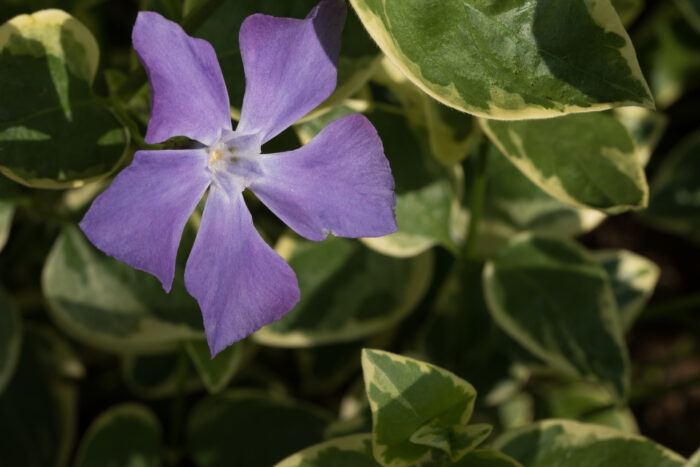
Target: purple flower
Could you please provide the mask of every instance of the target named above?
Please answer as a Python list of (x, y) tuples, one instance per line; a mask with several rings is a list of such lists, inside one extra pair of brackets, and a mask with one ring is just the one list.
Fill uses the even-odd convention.
[(207, 190), (208, 194), (198, 235), (186, 264), (185, 287), (199, 303), (212, 355), (287, 313), (300, 300), (295, 272), (259, 237), (241, 193), (250, 188), (265, 205), (300, 235), (318, 242), (330, 233), (343, 237), (382, 236), (395, 231), (393, 180), (380, 140), (372, 124), (362, 114), (350, 115), (332, 122), (308, 144), (294, 151), (261, 155), (261, 146), (325, 100), (336, 86), (340, 38), (347, 11), (343, 0), (324, 0), (303, 20), (255, 14), (247, 18), (241, 26), (239, 39), (247, 86), (238, 127), (232, 130), (228, 94), (214, 50), (208, 42), (188, 36), (180, 26), (153, 12), (140, 12), (133, 29), (133, 45), (148, 74), (151, 90), (152, 114), (144, 140), (156, 144), (174, 136), (185, 136), (200, 142), (203, 148), (180, 150), (146, 150), (136, 152), (133, 161), (94, 202), (80, 225), (89, 240), (105, 253), (156, 276), (168, 292), (173, 282), (177, 249), (186, 222)]

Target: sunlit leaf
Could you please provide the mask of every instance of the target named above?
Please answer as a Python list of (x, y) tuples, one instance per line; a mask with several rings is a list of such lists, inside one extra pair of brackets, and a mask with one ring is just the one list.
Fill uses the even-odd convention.
[[(384, 466), (401, 466), (417, 463), (431, 455), (431, 447), (423, 443), (426, 434), (422, 427), (429, 423), (432, 429), (441, 428), (449, 440), (449, 450), (456, 454), (469, 443), (468, 436), (461, 440), (457, 433), (462, 433), (473, 412), (476, 392), (470, 384), (451, 373), (433, 365), (405, 357), (377, 350), (365, 349), (362, 356), (362, 363), (367, 394), (372, 411), (374, 440), (373, 445), (375, 458)], [(418, 434), (421, 444), (417, 444), (412, 438), (418, 430), (423, 430), (422, 437)], [(462, 440), (466, 445), (459, 445)]]
[(449, 106), (480, 116), (503, 119), (544, 118), (568, 113), (600, 110), (614, 106), (635, 104), (653, 107), (652, 99), (638, 65), (631, 42), (609, 0), (586, 2), (578, 0), (559, 0), (552, 2), (521, 0), (495, 4), (473, 0), (445, 0), (426, 3), (422, 0), (351, 0), (351, 4), (374, 40), (408, 78), (431, 96)]

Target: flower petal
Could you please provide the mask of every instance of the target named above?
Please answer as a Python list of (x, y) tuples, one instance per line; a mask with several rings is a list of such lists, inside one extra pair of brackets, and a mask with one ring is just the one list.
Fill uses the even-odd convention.
[(185, 281), (188, 292), (197, 299), (202, 311), (205, 330), (212, 357), (231, 344), (258, 330), (265, 325), (279, 319), (294, 307), (299, 299), (299, 291), (295, 274), (289, 265), (269, 247), (256, 231), (250, 214), (240, 193), (229, 196), (218, 185), (211, 185), (199, 231), (186, 266)]
[(264, 176), (252, 183), (250, 188), (266, 206), (299, 234), (311, 240), (320, 241), (330, 232), (339, 237), (366, 237), (387, 235), (396, 231), (396, 223), (393, 209), (395, 205), (394, 184), (389, 164), (383, 153), (383, 147), (375, 129), (366, 117), (355, 113), (336, 120), (323, 129), (311, 142), (299, 149), (289, 152), (261, 156)]
[(341, 35), (346, 15), (345, 0), (325, 0), (315, 7), (304, 20), (280, 18), (259, 14), (248, 16), (241, 26), (239, 40), (246, 80), (246, 87), (238, 130), (245, 133), (259, 133), (264, 143), (278, 134), (325, 100), (335, 90), (337, 79), (337, 67)]
[(116, 177), (112, 183), (93, 203), (80, 224), (81, 229), (92, 243), (105, 253), (127, 263), (133, 267), (151, 273), (161, 281), (165, 290), (169, 292), (173, 280), (177, 250), (185, 224), (206, 190), (210, 180), (207, 168), (207, 154), (202, 150), (162, 150), (158, 151), (139, 151), (135, 153), (133, 162)]
[(149, 77), (151, 96), (151, 116), (145, 139), (147, 143), (158, 143), (174, 136), (185, 136), (208, 145), (214, 142), (220, 130), (232, 128), (228, 95), (221, 70), (214, 49), (206, 40), (189, 37), (179, 25), (153, 12), (140, 12), (133, 29), (132, 38), (134, 47)]

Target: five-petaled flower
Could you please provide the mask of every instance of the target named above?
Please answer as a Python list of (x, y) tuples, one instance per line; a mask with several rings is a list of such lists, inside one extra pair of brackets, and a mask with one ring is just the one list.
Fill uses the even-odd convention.
[(261, 146), (324, 101), (335, 89), (340, 38), (346, 14), (345, 0), (324, 0), (302, 20), (257, 14), (249, 17), (241, 25), (239, 40), (247, 84), (239, 123), (233, 131), (227, 91), (214, 49), (208, 42), (188, 36), (181, 27), (153, 12), (140, 12), (134, 26), (132, 43), (149, 76), (152, 110), (145, 141), (156, 144), (174, 136), (186, 136), (201, 143), (201, 147), (182, 150), (144, 150), (136, 152), (133, 161), (94, 202), (79, 226), (93, 244), (109, 255), (156, 276), (169, 292), (174, 277), (176, 256), (184, 225), (208, 189), (201, 225), (185, 268), (185, 288), (199, 303), (212, 355), (287, 313), (300, 298), (295, 273), (258, 235), (241, 193), (248, 187), (268, 208), (300, 235), (318, 242), (330, 234), (346, 237), (382, 236), (395, 231), (393, 180), (377, 131), (363, 115), (355, 114), (335, 120), (306, 145), (294, 151), (261, 155)]

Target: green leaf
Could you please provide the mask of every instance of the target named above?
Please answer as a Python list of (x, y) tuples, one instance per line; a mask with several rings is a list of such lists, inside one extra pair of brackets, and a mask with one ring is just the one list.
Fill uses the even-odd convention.
[(632, 411), (626, 407), (619, 407), (615, 405), (616, 402), (604, 388), (594, 384), (583, 382), (545, 384), (544, 387), (538, 388), (538, 392), (546, 406), (547, 418), (556, 418), (573, 419), (583, 422), (608, 426), (629, 433), (638, 433), (638, 427)]
[(500, 452), (488, 449), (476, 449), (466, 454), (461, 460), (453, 464), (453, 467), (523, 467), (520, 463), (508, 456)]
[(483, 424), (478, 424), (466, 426), (457, 425), (452, 427), (445, 426), (443, 422), (437, 419), (433, 419), (420, 427), (413, 433), (409, 439), (411, 443), (438, 449), (447, 453), (452, 461), (455, 462), (462, 458), (464, 455), (478, 446), (490, 436), (493, 428), (491, 425)]
[(683, 467), (700, 467), (700, 449), (698, 449), (690, 458), (687, 464)]
[(431, 281), (433, 258), (429, 252), (410, 259), (398, 259), (381, 255), (368, 249), (356, 241), (334, 237), (330, 237), (323, 242), (311, 242), (303, 240), (293, 240), (291, 236), (285, 236), (278, 243), (277, 250), (289, 263), (297, 274), (302, 297), (296, 307), (281, 319), (265, 327), (252, 336), (255, 341), (267, 345), (286, 347), (304, 347), (357, 340), (390, 328), (414, 309), (423, 297)]
[(20, 357), (20, 353), (23, 331), (21, 316), (4, 291), (0, 289), (0, 396), (13, 375)]
[(128, 132), (102, 100), (94, 96), (91, 89), (98, 66), (99, 50), (96, 42), (89, 30), (73, 17), (60, 10), (42, 10), (31, 15), (20, 15), (0, 26), (0, 69), (5, 70), (0, 77), (0, 84), (5, 100), (0, 111), (0, 172), (20, 183), (35, 187), (48, 188), (74, 187), (104, 177), (114, 169), (122, 158), (128, 144)]
[(154, 413), (146, 406), (135, 404), (123, 404), (112, 407), (98, 416), (91, 424), (84, 436), (79, 446), (74, 467), (103, 467), (107, 465), (111, 467), (157, 467), (161, 465), (161, 426)]
[(533, 0), (516, 0), (496, 5), (478, 0), (437, 0), (427, 3), (423, 0), (350, 0), (352, 5), (373, 39), (410, 80), (431, 96), (449, 106), (479, 116), (502, 119), (545, 118), (569, 113), (594, 111), (622, 105), (654, 106), (652, 98), (639, 68), (631, 42), (615, 11), (608, 0), (591, 1), (567, 0), (548, 2)]
[(506, 333), (529, 351), (553, 367), (572, 375), (595, 378), (611, 384), (619, 397), (625, 398), (629, 388), (629, 364), (614, 296), (605, 270), (589, 257), (584, 250), (575, 243), (561, 239), (520, 235), (495, 259), (488, 263), (484, 271), (484, 286), (487, 302), (493, 318)]
[(419, 134), (427, 132), (429, 141), (429, 149), (435, 159), (444, 165), (449, 166), (463, 159), (467, 155), (477, 130), (474, 118), (470, 115), (442, 104), (426, 94), (403, 75), (400, 69), (384, 56), (377, 71), (372, 78), (375, 83), (388, 88), (401, 105), (407, 121)]
[(479, 254), (485, 257), (493, 256), (515, 235), (522, 232), (530, 232), (565, 237), (573, 237), (590, 231), (602, 222), (605, 217), (600, 211), (572, 206), (553, 197), (541, 189), (521, 172), (492, 144), (487, 157), (487, 182), (483, 215), (480, 225), (478, 248)]
[(126, 264), (105, 256), (94, 248), (74, 226), (67, 226), (59, 236), (47, 258), (42, 275), (42, 285), (51, 317), (67, 333), (85, 343), (105, 350), (121, 353), (130, 353), (142, 351), (162, 351), (175, 348), (179, 343), (189, 339), (202, 337), (202, 321), (198, 306), (185, 290), (181, 274), (177, 274), (172, 291), (167, 295), (158, 280), (149, 274), (136, 270)]
[[(391, 106), (370, 109), (366, 114), (381, 136), (385, 154), (390, 164), (395, 182), (397, 232), (383, 237), (363, 239), (364, 243), (383, 254), (400, 257), (415, 256), (438, 244), (454, 251), (458, 250), (453, 233), (456, 217), (452, 212), (458, 208), (461, 169), (457, 166), (446, 168), (437, 163), (430, 151), (426, 128), (411, 125), (409, 118), (400, 113), (399, 108)], [(359, 110), (357, 106), (352, 107), (346, 104), (335, 108), (317, 119), (297, 125), (296, 129), (303, 142), (307, 142), (331, 121)]]
[(202, 389), (202, 383), (184, 350), (178, 352), (159, 354), (127, 355), (122, 359), (121, 366), (122, 376), (127, 387), (136, 396), (147, 399), (156, 399), (174, 396), (179, 391), (190, 392)]
[(644, 219), (656, 227), (688, 238), (696, 242), (700, 242), (700, 180), (697, 175), (700, 168), (700, 131), (692, 134), (676, 146), (658, 169), (651, 186), (651, 197), (649, 207), (642, 215)]
[(598, 112), (573, 115), (553, 119), (512, 122), (502, 122), (491, 120), (480, 120), (481, 125), (492, 141), (515, 166), (543, 190), (555, 198), (572, 205), (615, 213), (629, 209), (645, 207), (647, 203), (648, 189), (644, 172), (635, 154), (636, 148), (632, 138), (624, 125), (610, 114)]
[[(227, 86), (233, 113), (240, 114), (245, 88), (245, 80), (238, 42), (238, 29), (244, 18), (256, 12), (275, 16), (303, 18), (318, 2), (314, 0), (304, 0), (293, 2), (281, 2), (277, 0), (225, 0), (196, 32), (195, 36), (208, 40), (216, 50)], [(329, 108), (356, 92), (370, 77), (378, 65), (379, 52), (355, 15), (349, 13), (342, 36), (342, 44), (338, 67), (338, 84), (335, 91), (320, 107)]]
[(15, 210), (15, 199), (17, 196), (15, 184), (7, 178), (0, 175), (0, 250), (1, 252), (7, 242), (9, 235)]
[(502, 380), (511, 363), (504, 355), (496, 326), (487, 309), (481, 283), (483, 263), (457, 261), (442, 282), (431, 308), (431, 312), (421, 333), (419, 350), (432, 363), (453, 372), (487, 393)]
[(435, 157), (431, 154), (426, 131), (419, 127), (410, 125), (409, 120), (402, 115), (387, 110), (377, 109), (366, 114), (381, 136), (385, 153), (389, 161), (395, 181), (397, 232), (388, 236), (365, 240), (366, 244), (383, 253), (398, 256), (414, 255), (436, 244), (442, 245), (453, 252), (459, 250), (455, 240), (455, 225), (458, 219), (454, 213), (458, 208), (462, 175), (461, 168), (456, 165), (446, 168), (435, 162)]
[(41, 467), (59, 467), (67, 465), (75, 437), (77, 420), (77, 385), (74, 380), (82, 376), (84, 369), (66, 343), (49, 328), (26, 326), (20, 360), (13, 377), (0, 398), (0, 419), (5, 422), (0, 424), (0, 458), (6, 466)]
[(205, 386), (210, 393), (214, 394), (219, 392), (225, 388), (240, 368), (246, 351), (246, 345), (242, 340), (228, 347), (213, 358), (211, 356), (210, 350), (205, 339), (201, 340), (194, 340), (186, 342), (186, 349)]
[(375, 458), (384, 466), (403, 466), (425, 460), (431, 453), (431, 447), (421, 444), (415, 444), (411, 439), (415, 432), (427, 423), (443, 425), (448, 433), (454, 433), (453, 427), (466, 425), (473, 413), (476, 391), (470, 384), (447, 371), (430, 364), (382, 351), (365, 349), (362, 356), (362, 363), (367, 394), (372, 409), (374, 441), (373, 446)]
[(635, 143), (637, 158), (639, 162), (642, 166), (646, 166), (653, 152), (664, 133), (668, 124), (668, 118), (661, 113), (638, 107), (625, 107), (612, 110), (614, 116), (627, 128)]
[(614, 251), (601, 251), (593, 253), (593, 258), (605, 269), (609, 276), (613, 292), (615, 296), (622, 326), (625, 331), (629, 329), (642, 311), (650, 298), (658, 281), (660, 271), (658, 266), (651, 261), (641, 256), (626, 250), (616, 250)]
[(678, 7), (683, 13), (688, 22), (694, 27), (696, 31), (700, 33), (700, 0), (675, 0)]
[(429, 138), (430, 149), (435, 158), (444, 165), (448, 166), (458, 162), (466, 157), (473, 142), (477, 128), (474, 118), (469, 115), (442, 104), (419, 91), (424, 103), (425, 115)]
[(273, 399), (263, 394), (249, 391), (230, 391), (204, 399), (193, 408), (187, 426), (187, 449), (189, 454), (199, 467), (229, 467), (233, 459), (237, 465), (249, 467), (268, 467), (297, 451), (318, 442), (323, 439), (323, 430), (331, 417), (317, 409), (289, 401)]
[(630, 25), (637, 18), (644, 8), (644, 0), (610, 0), (613, 6), (619, 15), (621, 20), (624, 25)]
[(687, 20), (688, 16), (683, 14), (673, 1), (657, 2), (654, 8), (645, 16), (649, 19), (639, 27), (634, 36), (634, 41), (637, 47), (640, 64), (647, 78), (658, 107), (663, 110), (676, 102), (685, 92), (697, 87), (700, 82), (700, 36)]
[(382, 467), (374, 458), (372, 448), (372, 434), (364, 434), (351, 435), (330, 440), (305, 449), (279, 462), (274, 467)]
[(503, 435), (496, 440), (494, 447), (529, 467), (550, 467), (564, 458), (569, 466), (586, 466), (593, 465), (623, 467), (682, 467), (685, 462), (683, 458), (671, 451), (643, 437), (618, 431), (607, 427), (563, 420), (546, 420)]

